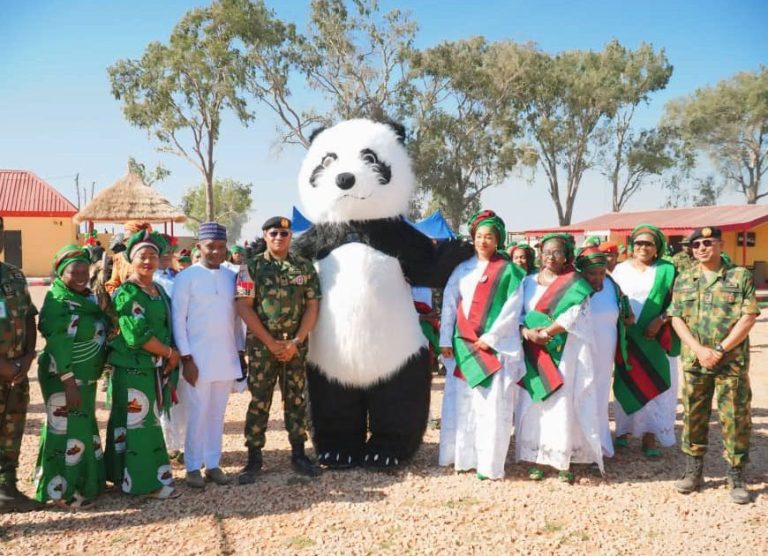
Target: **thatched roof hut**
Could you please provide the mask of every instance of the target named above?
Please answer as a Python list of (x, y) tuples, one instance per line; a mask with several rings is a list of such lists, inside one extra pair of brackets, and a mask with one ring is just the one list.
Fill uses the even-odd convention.
[(130, 220), (139, 220), (147, 222), (167, 222), (184, 223), (188, 218), (154, 189), (144, 184), (141, 178), (137, 175), (130, 172), (110, 187), (101, 191), (82, 209), (72, 218), (77, 224), (85, 221), (96, 222), (116, 222), (123, 223)]

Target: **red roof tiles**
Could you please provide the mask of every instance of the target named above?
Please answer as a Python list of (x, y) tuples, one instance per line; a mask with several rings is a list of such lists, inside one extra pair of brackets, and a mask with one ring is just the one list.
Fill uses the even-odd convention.
[(0, 170), (0, 216), (37, 216), (70, 217), (77, 213), (77, 208), (58, 191), (31, 171), (17, 170)]
[(638, 224), (647, 223), (661, 228), (664, 233), (676, 235), (685, 234), (698, 227), (707, 226), (716, 226), (725, 231), (744, 231), (768, 221), (768, 205), (726, 205), (716, 206), (696, 207), (629, 212), (609, 213), (567, 226), (526, 230), (526, 234), (534, 235), (557, 231), (569, 231), (575, 233), (587, 233), (604, 231), (619, 232), (629, 232)]

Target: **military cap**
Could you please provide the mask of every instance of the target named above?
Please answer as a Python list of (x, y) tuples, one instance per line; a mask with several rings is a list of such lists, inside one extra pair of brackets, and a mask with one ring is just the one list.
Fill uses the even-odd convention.
[(706, 239), (721, 239), (722, 235), (722, 231), (718, 228), (713, 226), (706, 226), (704, 227), (696, 228), (688, 237), (689, 242), (692, 242), (696, 240), (701, 238)]
[(265, 221), (262, 227), (262, 230), (265, 231), (273, 228), (291, 230), (291, 221), (287, 218), (279, 216), (275, 216)]

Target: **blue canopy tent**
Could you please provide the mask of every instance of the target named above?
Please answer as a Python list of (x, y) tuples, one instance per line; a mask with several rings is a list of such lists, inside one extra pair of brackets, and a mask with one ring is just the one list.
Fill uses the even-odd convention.
[(455, 234), (452, 230), (440, 211), (441, 210), (436, 210), (432, 215), (416, 223), (410, 222), (409, 223), (424, 234), (433, 239), (451, 239), (455, 237)]
[(292, 230), (297, 233), (300, 233), (307, 230), (312, 226), (312, 222), (302, 215), (300, 211), (295, 207), (293, 207), (292, 218)]
[[(432, 239), (450, 239), (455, 237), (455, 233), (451, 229), (439, 210), (437, 210), (430, 216), (416, 223), (407, 221), (414, 227)], [(293, 207), (292, 218), (292, 227), (294, 232), (300, 233), (310, 228), (312, 224), (296, 207)]]

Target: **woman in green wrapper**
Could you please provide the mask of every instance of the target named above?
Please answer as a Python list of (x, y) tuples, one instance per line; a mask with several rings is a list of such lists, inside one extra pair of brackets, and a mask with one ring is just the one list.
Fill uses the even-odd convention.
[(614, 383), (614, 395), (616, 399), (616, 446), (627, 447), (629, 435), (642, 437), (642, 450), (646, 457), (655, 458), (661, 456), (657, 444), (666, 447), (675, 445), (676, 441), (674, 426), (678, 392), (677, 359), (680, 343), (673, 334), (665, 311), (670, 302), (676, 271), (674, 265), (660, 257), (666, 250), (667, 241), (663, 233), (656, 226), (641, 224), (633, 230), (629, 241), (630, 259), (617, 265), (611, 275), (629, 299), (635, 322), (627, 331), (628, 360), (626, 365), (617, 365)]
[[(575, 479), (570, 469), (572, 463), (597, 464), (602, 472), (603, 466), (593, 360), (594, 339), (589, 298), (593, 291), (591, 286), (572, 266), (574, 258), (574, 240), (569, 234), (548, 234), (541, 241), (541, 267), (538, 273), (526, 277), (523, 283), (523, 316), (521, 324), (526, 371), (521, 384), (515, 419), (516, 455), (518, 460), (554, 467), (560, 480), (571, 483)], [(544, 478), (544, 471), (539, 466), (529, 469), (529, 478), (537, 480)]]
[(440, 333), (440, 346), (447, 372), (441, 419), (439, 465), (454, 465), (456, 470), (476, 469), (478, 478), (502, 479), (514, 421), (513, 417), (516, 385), (523, 373), (519, 328), (522, 299), (521, 283), (525, 272), (496, 251), (503, 248), (506, 234), (503, 221), (490, 210), (475, 212), (469, 223), (476, 255), (457, 266), (450, 278), (444, 292)]
[(127, 494), (148, 494), (160, 498), (174, 497), (180, 493), (174, 489), (172, 473), (160, 423), (161, 412), (167, 412), (170, 406), (180, 355), (173, 345), (170, 300), (160, 285), (153, 282), (153, 274), (158, 267), (160, 254), (166, 247), (166, 242), (158, 233), (142, 230), (130, 237), (124, 253), (131, 266), (131, 274), (115, 293), (114, 304), (118, 318), (119, 334), (111, 343), (109, 362), (115, 367), (112, 382), (112, 409), (108, 425), (106, 458), (107, 478)]
[(95, 414), (97, 382), (103, 371), (106, 355), (106, 341), (111, 322), (100, 307), (94, 294), (88, 289), (90, 259), (87, 251), (75, 245), (67, 245), (58, 251), (54, 260), (55, 278), (45, 298), (40, 314), (39, 329), (47, 343), (39, 360), (38, 376), (46, 410), (46, 422), (41, 431), (40, 449), (36, 469), (36, 499), (40, 501), (52, 500), (57, 503), (77, 508), (90, 504), (105, 488), (105, 471), (102, 447)]

